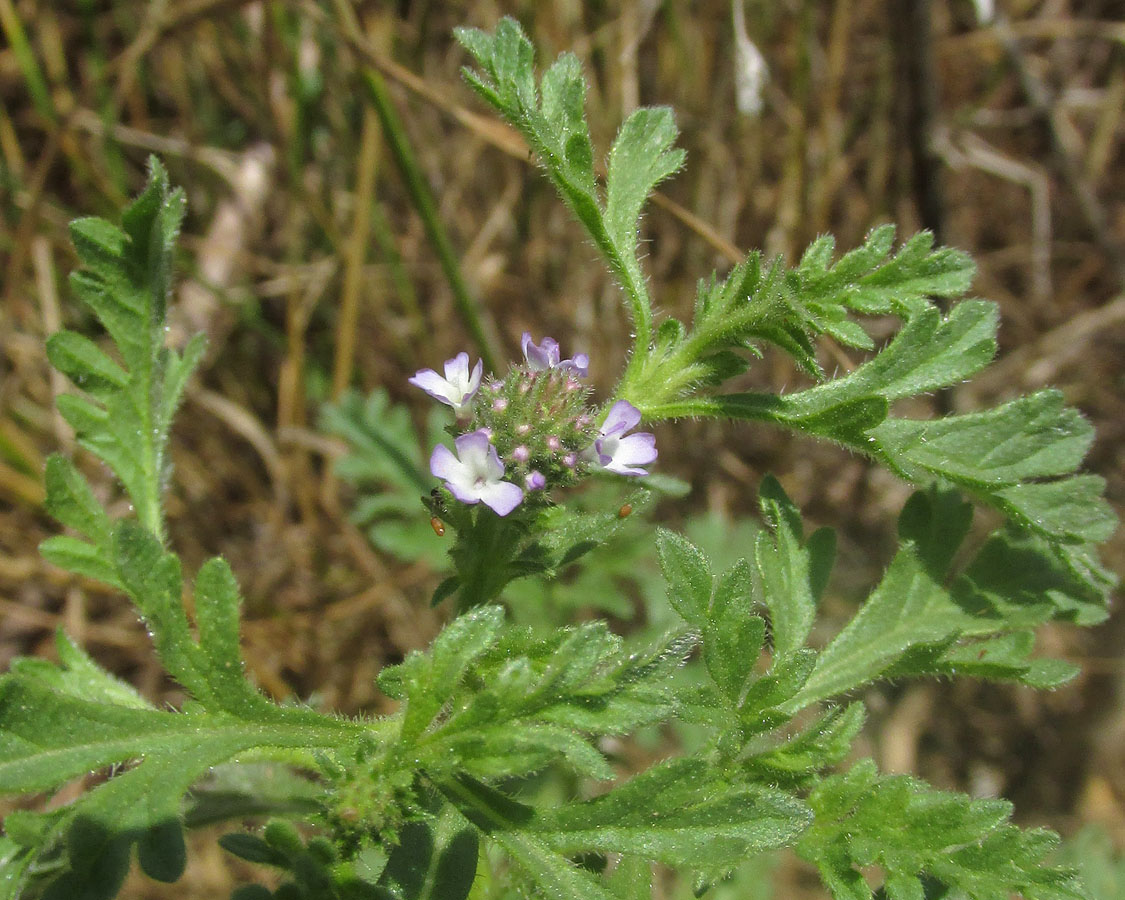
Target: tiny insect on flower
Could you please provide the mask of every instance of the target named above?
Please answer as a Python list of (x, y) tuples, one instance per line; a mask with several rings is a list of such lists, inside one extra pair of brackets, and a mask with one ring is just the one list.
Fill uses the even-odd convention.
[(445, 524), (436, 516), (430, 518), (430, 524), (432, 529), (437, 536), (440, 537), (444, 536), (445, 532)]
[(622, 505), (618, 511), (618, 518), (623, 519), (627, 517), (632, 513), (633, 509), (632, 505), (628, 503)]

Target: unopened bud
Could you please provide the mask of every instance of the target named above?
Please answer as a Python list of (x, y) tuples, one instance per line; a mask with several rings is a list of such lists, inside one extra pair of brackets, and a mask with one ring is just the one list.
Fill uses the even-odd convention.
[(527, 490), (532, 491), (540, 490), (544, 488), (546, 484), (546, 479), (544, 475), (537, 470), (533, 470), (525, 477), (525, 483)]

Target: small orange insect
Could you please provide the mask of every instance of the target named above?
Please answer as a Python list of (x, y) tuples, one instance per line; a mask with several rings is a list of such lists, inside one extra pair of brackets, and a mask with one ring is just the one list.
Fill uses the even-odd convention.
[(632, 512), (633, 508), (631, 504), (626, 503), (619, 508), (618, 515), (619, 518), (623, 519), (629, 516)]
[(441, 538), (445, 533), (445, 527), (443, 522), (436, 516), (435, 517), (431, 517), (430, 522), (431, 527), (436, 535)]

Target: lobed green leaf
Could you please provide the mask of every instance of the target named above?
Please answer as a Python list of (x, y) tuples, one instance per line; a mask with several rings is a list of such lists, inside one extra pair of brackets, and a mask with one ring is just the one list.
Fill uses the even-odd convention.
[(816, 821), (796, 845), (799, 854), (818, 868), (826, 885), (838, 900), (855, 900), (874, 896), (861, 871), (877, 865), (885, 874), (883, 890), (893, 900), (950, 892), (988, 900), (1000, 900), (1014, 895), (1055, 900), (1077, 900), (1086, 896), (1073, 871), (1046, 863), (1058, 840), (1048, 832), (1037, 830), (1022, 831), (1008, 822), (1011, 808), (1007, 801), (980, 799), (935, 790), (909, 776), (881, 776), (870, 761), (861, 762), (848, 772), (826, 778), (812, 792), (809, 799)]
[(657, 534), (657, 546), (661, 569), (669, 588), (668, 595), (669, 601), (679, 614), (690, 624), (698, 627), (705, 623), (712, 592), (712, 576), (707, 561), (700, 551), (679, 534), (660, 528)]
[(110, 336), (125, 367), (118, 364), (86, 337), (64, 330), (48, 340), (48, 354), (53, 364), (93, 399), (59, 397), (59, 409), (76, 431), (81, 445), (102, 459), (116, 475), (130, 497), (143, 526), (163, 541), (164, 531), (161, 495), (167, 473), (166, 445), (172, 418), (189, 375), (201, 358), (205, 343), (200, 336), (189, 343), (182, 356), (163, 347), (166, 298), (171, 284), (172, 253), (184, 211), (183, 193), (171, 190), (164, 170), (155, 159), (150, 161), (150, 177), (144, 192), (123, 212), (121, 228), (99, 219), (80, 219), (71, 224), (71, 238), (84, 268), (70, 277), (75, 294), (91, 308)]
[[(652, 331), (652, 303), (638, 259), (638, 222), (642, 206), (656, 186), (682, 166), (683, 151), (670, 149), (677, 132), (669, 109), (642, 108), (625, 121), (610, 152), (604, 203), (598, 190), (593, 151), (584, 111), (586, 87), (577, 58), (564, 53), (544, 74), (537, 91), (533, 48), (517, 22), (507, 17), (499, 22), (493, 36), (472, 28), (454, 31), (461, 44), (473, 55), (482, 72), (462, 71), (468, 84), (521, 133), (542, 162), (551, 180), (595, 243), (625, 291), (639, 349), (647, 351)], [(639, 365), (644, 355), (637, 354), (629, 366)]]
[(659, 764), (601, 796), (585, 802), (569, 804), (536, 817), (531, 830), (556, 851), (571, 854), (586, 850), (633, 854), (685, 869), (702, 869), (712, 874), (721, 874), (753, 853), (789, 845), (812, 821), (808, 809), (795, 798), (777, 790), (727, 779), (709, 762), (688, 756)]

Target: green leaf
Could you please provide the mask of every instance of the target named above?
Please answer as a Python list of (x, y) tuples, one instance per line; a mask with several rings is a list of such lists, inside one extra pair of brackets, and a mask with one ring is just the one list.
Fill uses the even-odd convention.
[(288, 857), (258, 836), (240, 832), (222, 835), (218, 841), (219, 845), (228, 852), (246, 861), (258, 864), (269, 865), (280, 868), (287, 868)]
[(311, 815), (323, 810), (323, 784), (277, 763), (254, 763), (243, 761), (238, 763), (216, 767), (205, 780), (193, 786), (183, 818), (186, 828), (196, 828), (221, 822), (254, 818), (270, 815)]
[(150, 878), (167, 883), (173, 883), (180, 878), (186, 867), (187, 855), (182, 826), (178, 820), (168, 820), (160, 823), (144, 831), (137, 843), (138, 861), (142, 869)]
[(52, 365), (93, 396), (103, 398), (126, 386), (129, 380), (127, 373), (86, 337), (70, 331), (62, 331), (50, 336), (46, 345), (48, 358)]
[[(542, 555), (543, 574), (554, 577), (561, 573), (565, 568), (597, 547), (609, 544), (625, 526), (625, 520), (619, 513), (620, 505), (614, 504), (615, 508), (611, 511), (600, 510), (590, 511), (559, 506), (548, 507), (538, 514), (534, 527), (535, 535), (527, 553)], [(641, 512), (653, 502), (652, 491), (642, 488), (633, 490), (623, 499), (633, 514)]]
[[(906, 331), (915, 317), (929, 317), (918, 330), (930, 333), (926, 340), (942, 340), (946, 335), (932, 333), (941, 315), (930, 299), (961, 296), (969, 286), (974, 266), (963, 252), (947, 249), (932, 250), (932, 236), (925, 232), (908, 240), (894, 257), (890, 257), (894, 227), (884, 226), (870, 233), (866, 243), (831, 266), (834, 239), (826, 235), (813, 242), (796, 268), (787, 271), (780, 257), (763, 267), (760, 254), (754, 252), (722, 281), (713, 278), (699, 284), (691, 330), (660, 327), (663, 338), (627, 376), (617, 393), (634, 404), (647, 418), (692, 415), (708, 409), (686, 399), (716, 381), (707, 375), (703, 361), (718, 350), (756, 351), (756, 341), (771, 342), (792, 356), (800, 368), (818, 380), (825, 379), (817, 360), (815, 339), (825, 334), (848, 346), (871, 350), (875, 344), (860, 325), (848, 317), (849, 313), (896, 314), (906, 320)], [(783, 417), (806, 422), (806, 430), (830, 437), (810, 424), (832, 409), (848, 410), (853, 403), (878, 393), (861, 389), (847, 398), (823, 393), (819, 409), (770, 409), (767, 398), (748, 395), (739, 400), (719, 400), (732, 405), (732, 411), (710, 413), (737, 415), (738, 407), (746, 404)], [(951, 355), (943, 362), (981, 367), (991, 358), (995, 345), (985, 344), (958, 359)], [(960, 303), (968, 314), (974, 303)], [(958, 378), (952, 371), (941, 377)]]
[(158, 655), (168, 672), (198, 699), (205, 703), (215, 698), (208, 681), (208, 666), (192, 636), (190, 625), (181, 602), (182, 580), (179, 560), (175, 555), (165, 552), (151, 532), (137, 523), (123, 521), (118, 524), (113, 535), (113, 556), (121, 581), (151, 632)]
[(112, 534), (112, 551), (121, 585), (134, 602), (151, 633), (156, 650), (167, 671), (199, 701), (212, 711), (279, 721), (304, 721), (309, 713), (301, 709), (279, 707), (262, 697), (243, 676), (238, 640), (239, 593), (234, 577), (225, 561), (215, 558), (201, 566), (196, 582), (196, 613), (200, 640), (196, 640), (181, 600), (183, 585), (179, 559), (173, 554), (165, 552), (151, 533), (136, 522), (121, 521)]
[(70, 461), (54, 453), (48, 458), (45, 475), (47, 491), (47, 511), (62, 524), (73, 529), (91, 540), (98, 548), (106, 548), (109, 543), (111, 528), (109, 517), (95, 497), (88, 483)]
[[(877, 398), (887, 403), (958, 383), (986, 366), (995, 352), (996, 305), (980, 301), (963, 301), (953, 308), (945, 319), (935, 307), (927, 308), (909, 320), (885, 349), (848, 375), (807, 390), (781, 396), (748, 394), (729, 394), (701, 402), (699, 409), (740, 418), (757, 418), (795, 423), (811, 421), (850, 404)], [(824, 434), (846, 442), (852, 439), (850, 430), (837, 436)]]
[(818, 657), (812, 650), (802, 648), (774, 659), (768, 673), (752, 682), (741, 702), (739, 710), (739, 721), (744, 735), (748, 736), (776, 727), (791, 717), (791, 712), (782, 710), (808, 681)]
[(641, 209), (657, 185), (681, 169), (685, 156), (683, 149), (672, 149), (678, 133), (672, 111), (665, 107), (643, 107), (634, 111), (621, 126), (609, 155), (606, 183), (605, 226), (614, 245), (623, 259), (636, 270), (629, 274), (632, 279), (643, 279), (636, 261), (637, 234)]
[(898, 527), (903, 543), (882, 580), (850, 622), (818, 655), (813, 671), (799, 692), (783, 706), (789, 712), (852, 690), (878, 677), (957, 674), (1016, 681), (1035, 686), (1059, 685), (1074, 673), (1070, 664), (1032, 658), (1034, 642), (1028, 630), (1052, 618), (1093, 624), (1105, 616), (1105, 585), (1091, 584), (1087, 574), (1071, 567), (1053, 544), (1036, 535), (1011, 529), (992, 535), (952, 581), (948, 571), (971, 525), (971, 508), (951, 489), (915, 493), (905, 506)]
[(463, 818), (450, 811), (435, 823), (411, 822), (403, 827), (398, 845), (391, 853), (379, 883), (397, 900), (466, 900), (476, 875), (479, 846), (478, 832), (466, 825)]
[(532, 824), (532, 831), (557, 851), (570, 854), (586, 850), (635, 854), (678, 867), (722, 873), (751, 854), (790, 844), (812, 820), (808, 810), (801, 802), (782, 792), (757, 785), (727, 781), (709, 762), (694, 758), (681, 758), (662, 763), (595, 799), (558, 808), (537, 817)]
[(929, 307), (908, 320), (888, 346), (873, 358), (845, 377), (785, 397), (785, 409), (788, 415), (797, 414), (806, 417), (811, 413), (837, 407), (842, 403), (870, 397), (879, 397), (889, 402), (943, 388), (963, 381), (986, 366), (994, 354), (997, 313), (995, 304), (970, 300), (957, 303), (945, 318), (936, 307)]
[(934, 487), (927, 491), (914, 493), (904, 506), (898, 521), (899, 540), (912, 542), (920, 560), (936, 581), (943, 580), (953, 561), (956, 553), (969, 533), (973, 517), (973, 508), (955, 490), (942, 490)]
[[(770, 475), (762, 481), (759, 494), (764, 519), (771, 527), (773, 534), (760, 533), (756, 545), (756, 560), (761, 579), (763, 597), (770, 614), (774, 653), (784, 656), (791, 654), (804, 645), (812, 626), (818, 597), (831, 566), (835, 548), (834, 538), (822, 535), (809, 547), (802, 547), (803, 531), (798, 512), (777, 481)], [(814, 564), (811, 550), (816, 550), (817, 558)]]
[(659, 528), (657, 535), (657, 546), (661, 569), (668, 586), (668, 599), (677, 612), (690, 624), (699, 627), (705, 625), (712, 592), (712, 576), (706, 559), (698, 549), (677, 533)]
[(541, 894), (549, 900), (572, 900), (579, 897), (590, 900), (621, 900), (598, 877), (578, 866), (565, 855), (554, 850), (538, 836), (516, 831), (495, 831), (488, 834), (489, 839), (499, 845), (525, 875), (531, 879)]
[[(532, 774), (557, 761), (583, 776), (605, 779), (613, 774), (601, 753), (589, 743), (588, 735), (621, 734), (668, 717), (672, 710), (669, 680), (694, 644), (674, 637), (643, 653), (626, 653), (622, 640), (600, 622), (555, 631), (539, 639), (529, 629), (500, 627), (499, 609), (493, 607), (477, 609), (448, 625), (429, 653), (414, 652), (401, 664), (380, 674), (379, 685), (393, 696), (408, 699), (404, 720), (419, 737), (410, 753), (426, 771), (437, 776), (460, 772), (487, 779)], [(411, 720), (411, 705), (420, 712)]]
[[(117, 774), (58, 813), (41, 837), (45, 847), (65, 834), (70, 868), (52, 884), (51, 895), (63, 896), (66, 890), (97, 889), (91, 896), (110, 897), (127, 869), (129, 846), (141, 840), (146, 867), (155, 876), (173, 878), (183, 861), (176, 834), (182, 798), (192, 784), (214, 766), (247, 752), (288, 757), (296, 750), (334, 747), (348, 740), (364, 726), (308, 714), (304, 724), (258, 722), (191, 713), (175, 713), (152, 709), (103, 673), (90, 671), (92, 663), (78, 659), (72, 646), (61, 653), (69, 660), (68, 668), (59, 674), (45, 674), (39, 666), (18, 666), (0, 681), (0, 793), (24, 793), (49, 790), (88, 772), (113, 766)], [(122, 771), (118, 766), (138, 759), (140, 763)]]
[(718, 578), (703, 632), (704, 650), (704, 661), (713, 681), (732, 703), (738, 704), (760, 654), (765, 636), (765, 620), (752, 612), (752, 575), (748, 564), (742, 561)]
[(439, 782), (438, 787), (449, 801), (492, 842), (499, 846), (534, 884), (540, 893), (551, 900), (572, 900), (577, 897), (593, 900), (621, 900), (605, 886), (602, 880), (578, 866), (563, 854), (553, 849), (538, 835), (525, 830), (533, 814), (529, 807), (519, 803), (487, 785), (465, 778)]
[(979, 799), (935, 790), (909, 776), (879, 776), (872, 762), (864, 761), (845, 774), (827, 777), (812, 791), (809, 800), (817, 819), (797, 845), (798, 854), (818, 868), (825, 883), (836, 898), (867, 898), (871, 896), (860, 870), (878, 866), (885, 874), (888, 897), (943, 896), (948, 890), (959, 896), (1002, 899), (1013, 895), (1060, 900), (1078, 900), (1086, 895), (1072, 870), (1045, 862), (1058, 841), (1053, 834), (1042, 830), (1022, 831), (1008, 822), (1011, 808), (1007, 801)]
[(1077, 868), (1092, 900), (1118, 900), (1125, 895), (1125, 857), (1104, 828), (1095, 824), (1088, 824), (1063, 844), (1059, 861)]
[(599, 780), (612, 780), (616, 775), (602, 754), (577, 733), (565, 727), (543, 723), (511, 722), (508, 727), (476, 731), (451, 737), (450, 746), (458, 756), (464, 771), (474, 777), (488, 779), (507, 776), (515, 771), (534, 772), (542, 770), (555, 760), (563, 760), (576, 774)]
[(936, 476), (962, 487), (1023, 526), (1055, 541), (1076, 544), (1106, 540), (1116, 526), (1116, 517), (1102, 496), (1105, 482), (1093, 475), (1073, 475), (1092, 440), (1092, 429), (1077, 411), (1065, 407), (1058, 391), (1042, 391), (987, 411), (924, 421), (886, 417), (887, 406), (896, 400), (959, 383), (986, 365), (995, 351), (996, 314), (993, 305), (979, 301), (962, 301), (943, 320), (937, 308), (924, 308), (911, 317), (887, 348), (847, 376), (807, 390), (781, 396), (762, 394), (731, 394), (646, 410), (650, 416), (711, 414), (771, 422), (841, 443), (885, 463), (899, 475), (922, 485)]
[[(468, 84), (522, 134), (545, 167), (546, 172), (598, 248), (626, 293), (638, 347), (647, 351), (652, 332), (652, 303), (637, 257), (638, 238), (637, 227), (641, 208), (657, 183), (673, 174), (682, 165), (683, 151), (670, 149), (677, 133), (670, 110), (645, 108), (635, 111), (622, 126), (609, 157), (604, 205), (598, 191), (593, 150), (584, 113), (586, 87), (577, 58), (565, 53), (545, 72), (537, 92), (533, 67), (534, 51), (518, 23), (508, 17), (499, 22), (493, 36), (474, 29), (457, 29), (454, 34), (473, 56), (482, 71), (462, 70)], [(638, 353), (630, 363), (630, 369), (643, 360)]]
[(975, 266), (966, 252), (945, 247), (933, 252), (933, 235), (924, 231), (912, 236), (889, 261), (883, 262), (893, 243), (894, 226), (884, 224), (870, 232), (863, 246), (847, 254), (823, 277), (813, 280), (811, 272), (801, 274), (807, 278), (805, 289), (818, 295), (820, 302), (838, 302), (858, 312), (869, 314), (893, 313), (907, 317), (927, 307), (929, 298), (954, 298), (962, 296), (969, 288), (975, 273)]
[[(148, 780), (146, 766), (169, 775), (173, 756), (191, 760), (214, 760), (201, 769), (195, 761), (190, 775), (175, 775), (173, 783), (194, 780), (202, 771), (249, 747), (285, 747), (325, 745), (325, 740), (337, 741), (359, 726), (324, 717), (309, 718), (315, 725), (256, 725), (251, 722), (160, 711), (151, 708), (90, 700), (56, 689), (48, 679), (17, 672), (0, 679), (0, 719), (5, 723), (0, 739), (0, 792), (13, 793), (47, 790), (83, 773), (140, 757), (150, 761), (115, 777), (88, 796), (125, 791), (123, 784)], [(124, 820), (153, 824), (146, 808), (130, 811)]]
[(891, 444), (912, 463), (961, 484), (989, 486), (1013, 484), (1030, 479), (1066, 475), (1079, 466), (1093, 439), (1093, 429), (1077, 410), (1064, 407), (1064, 398), (1059, 391), (1047, 390), (1015, 400), (988, 411), (948, 417), (928, 422), (899, 419), (888, 420), (879, 431), (879, 438)]
[(652, 896), (653, 875), (652, 864), (638, 857), (624, 856), (618, 859), (613, 871), (607, 880), (607, 885), (613, 894), (621, 900), (651, 900)]
[(1038, 619), (1021, 616), (1023, 610), (1042, 611), (1044, 616), (1085, 625), (1093, 625), (1104, 621), (1108, 613), (1101, 590), (1090, 588), (1054, 550), (1050, 544), (1037, 536), (1009, 528), (989, 538), (952, 587), (952, 592), (966, 608), (980, 611), (987, 610), (996, 616), (1017, 623), (1022, 619), (1030, 624), (1038, 624)]
[(1118, 519), (1105, 497), (1105, 479), (1094, 475), (1078, 475), (1047, 483), (1021, 483), (984, 495), (1015, 521), (1048, 537), (1074, 543), (1100, 543), (1106, 541), (1116, 530)]
[[(1100, 542), (1110, 537), (1117, 519), (1101, 496), (1105, 482), (1093, 476), (1067, 476), (1078, 467), (1092, 440), (1093, 430), (1077, 411), (1065, 407), (1062, 395), (1056, 391), (1042, 391), (985, 412), (949, 417), (928, 422), (890, 418), (872, 432), (881, 454), (901, 473), (916, 480), (936, 475), (961, 486), (1008, 514), (1013, 520), (1048, 537), (1071, 542)], [(1035, 479), (1061, 477), (1057, 480), (1044, 482)]]
[(195, 581), (195, 616), (199, 634), (198, 647), (205, 662), (209, 689), (223, 709), (240, 715), (273, 714), (276, 707), (256, 691), (244, 676), (239, 641), (239, 614), (241, 599), (234, 575), (226, 561), (221, 558), (212, 558), (200, 568)]
[(1077, 666), (1062, 660), (1029, 658), (1035, 646), (1035, 634), (1026, 630), (959, 644), (933, 655), (932, 659), (924, 654), (912, 660), (908, 655), (897, 668), (911, 675), (925, 671), (952, 676), (983, 678), (996, 681), (1014, 681), (1039, 689), (1053, 689), (1072, 679), (1080, 671)]
[(148, 709), (153, 708), (132, 686), (108, 673), (99, 666), (60, 629), (56, 633), (55, 644), (59, 662), (57, 667), (44, 660), (26, 657), (12, 662), (12, 672), (27, 672), (26, 666), (35, 666), (36, 677), (48, 683), (58, 691), (80, 698), (89, 699), (135, 708)]
[(405, 679), (406, 712), (403, 718), (401, 738), (405, 741), (413, 739), (427, 727), (456, 690), (471, 663), (488, 649), (497, 639), (504, 616), (502, 608), (494, 606), (476, 608), (452, 621), (434, 640), (429, 654), (423, 655), (413, 651), (402, 668)]
[(812, 776), (845, 759), (865, 721), (865, 710), (862, 703), (856, 702), (829, 711), (798, 734), (776, 747), (750, 756), (745, 763), (746, 768), (764, 781), (774, 784), (803, 784)]
[(938, 643), (953, 639), (960, 630), (969, 625), (968, 616), (948, 600), (948, 595), (926, 570), (912, 547), (907, 545), (898, 552), (882, 581), (850, 623), (819, 654), (814, 670), (800, 692), (787, 707), (793, 711), (813, 702), (844, 693), (875, 678), (913, 645)]
[(104, 552), (88, 542), (67, 536), (54, 536), (43, 541), (38, 549), (45, 560), (65, 570), (94, 579), (118, 588), (122, 587), (114, 566), (107, 560)]
[(71, 224), (71, 237), (84, 268), (70, 277), (73, 291), (92, 310), (109, 333), (125, 367), (114, 362), (89, 339), (70, 332), (61, 332), (48, 340), (49, 359), (94, 401), (59, 398), (59, 408), (77, 431), (80, 444), (101, 458), (111, 468), (130, 496), (142, 525), (163, 541), (164, 531), (161, 495), (168, 468), (166, 446), (172, 416), (190, 372), (202, 357), (203, 339), (192, 340), (182, 357), (163, 346), (166, 299), (171, 283), (172, 254), (184, 211), (183, 194), (169, 188), (167, 176), (157, 160), (151, 159), (149, 182), (144, 192), (123, 212), (121, 229), (101, 219), (80, 219)]

